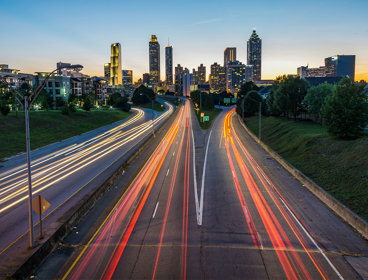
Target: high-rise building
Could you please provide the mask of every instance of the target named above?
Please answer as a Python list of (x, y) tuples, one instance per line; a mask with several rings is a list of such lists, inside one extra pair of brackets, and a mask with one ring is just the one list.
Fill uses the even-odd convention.
[(224, 52), (224, 67), (226, 67), (229, 62), (237, 61), (236, 60), (236, 48), (234, 47), (230, 47), (232, 48), (226, 48)]
[(193, 76), (187, 68), (186, 68), (180, 72), (179, 71), (176, 75), (176, 91), (179, 95), (184, 96), (190, 96), (190, 87), (193, 83)]
[(173, 83), (173, 51), (172, 46), (167, 46), (165, 49), (165, 57), (166, 83), (168, 85), (172, 85)]
[(215, 63), (211, 65), (211, 72), (209, 78), (210, 88), (211, 92), (222, 92), (226, 90), (226, 67), (220, 65), (216, 63)]
[(111, 54), (110, 77), (110, 81), (109, 85), (114, 85), (112, 86), (118, 85), (122, 85), (122, 72), (121, 53), (121, 48), (120, 43), (113, 43), (111, 46)]
[(227, 92), (236, 93), (240, 90), (241, 85), (248, 81), (252, 80), (252, 74), (254, 73), (253, 69), (253, 65), (245, 65), (238, 61), (233, 61), (235, 62), (230, 62), (228, 63), (227, 72), (226, 86)]
[(122, 75), (123, 83), (124, 87), (126, 85), (132, 85), (133, 83), (133, 71), (131, 70), (122, 70)]
[(198, 68), (198, 84), (205, 84), (206, 82), (206, 68), (203, 64), (199, 64), (201, 65)]
[(257, 81), (261, 80), (261, 66), (262, 46), (262, 41), (259, 37), (256, 32), (256, 30), (253, 30), (253, 32), (250, 38), (247, 42), (247, 64), (249, 65), (253, 65), (253, 70), (252, 79), (253, 81)]
[(353, 80), (355, 80), (355, 59), (356, 59), (355, 55), (336, 55), (331, 57), (325, 58), (325, 62), (326, 74), (327, 77), (342, 77), (347, 76), (351, 78)]
[(199, 74), (197, 70), (194, 68), (193, 67), (192, 73), (193, 79), (193, 83), (194, 85), (198, 85), (199, 83), (199, 77), (198, 73)]
[(157, 39), (156, 35), (152, 35), (150, 40), (149, 43), (149, 65), (150, 83), (155, 84), (157, 84), (160, 80), (160, 46)]
[(149, 84), (151, 79), (150, 74), (148, 73), (144, 73), (143, 76), (143, 81), (142, 79), (143, 83), (144, 84)]
[(179, 63), (175, 68), (175, 91), (177, 92), (181, 92), (181, 90), (180, 85), (181, 83), (180, 78), (181, 80), (180, 74), (183, 73), (184, 69)]
[(111, 63), (105, 63), (104, 66), (104, 77), (109, 83), (110, 79)]

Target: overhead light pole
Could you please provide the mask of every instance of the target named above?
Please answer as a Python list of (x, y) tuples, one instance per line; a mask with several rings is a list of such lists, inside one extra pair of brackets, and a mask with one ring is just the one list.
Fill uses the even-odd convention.
[(32, 248), (34, 247), (34, 236), (33, 219), (32, 200), (33, 202), (32, 187), (31, 165), (30, 148), (30, 140), (29, 117), (29, 109), (37, 99), (41, 91), (44, 87), (49, 78), (57, 71), (63, 69), (81, 69), (84, 67), (81, 65), (71, 65), (69, 66), (60, 67), (51, 72), (47, 75), (42, 83), (34, 90), (30, 96), (24, 96), (25, 121), (26, 133), (26, 144), (27, 158), (28, 180), (28, 197), (29, 219), (29, 247)]

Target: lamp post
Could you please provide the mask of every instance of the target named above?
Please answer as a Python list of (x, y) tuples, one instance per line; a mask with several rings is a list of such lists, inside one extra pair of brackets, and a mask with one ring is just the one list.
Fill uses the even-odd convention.
[(154, 126), (153, 122), (154, 116), (153, 105), (154, 99), (151, 98), (148, 94), (144, 93), (140, 93), (141, 96), (144, 95), (149, 98), (149, 99), (151, 102), (151, 117), (152, 133), (155, 138), (154, 130)]
[(26, 142), (27, 158), (28, 180), (28, 197), (29, 219), (29, 229), (30, 235), (29, 233), (30, 248), (34, 248), (34, 239), (33, 218), (32, 203), (33, 199), (32, 190), (31, 162), (30, 153), (30, 145), (29, 122), (29, 109), (33, 104), (36, 100), (41, 91), (45, 86), (47, 81), (51, 76), (53, 74), (57, 71), (63, 69), (80, 69), (84, 67), (81, 65), (71, 65), (69, 66), (60, 67), (51, 72), (46, 76), (44, 80), (32, 93), (29, 97), (25, 96), (24, 97), (25, 122), (26, 132)]

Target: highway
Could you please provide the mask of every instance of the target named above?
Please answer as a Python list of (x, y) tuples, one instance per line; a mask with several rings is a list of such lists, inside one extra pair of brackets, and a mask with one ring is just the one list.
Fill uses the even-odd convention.
[(368, 243), (343, 222), (275, 162), (248, 137), (235, 117), (234, 109), (225, 109), (217, 118), (211, 130), (204, 132), (200, 130), (189, 101), (185, 102), (169, 130), (124, 194), (99, 226), (91, 232), (89, 237), (64, 264), (57, 276), (64, 279), (357, 279), (367, 276)]
[[(156, 113), (152, 124), (151, 110), (134, 109), (134, 114), (128, 119), (111, 126), (109, 130), (99, 129), (83, 136), (71, 138), (61, 144), (52, 145), (32, 152), (31, 156), (32, 162), (32, 182), (33, 196), (41, 195), (50, 202), (51, 206), (43, 215), (44, 231), (48, 233), (48, 226), (52, 226), (53, 222), (63, 219), (63, 215), (77, 202), (92, 190), (99, 186), (104, 178), (98, 178), (111, 164), (128, 156), (130, 151), (134, 150), (145, 139), (152, 134), (152, 125), (156, 128), (172, 114), (174, 107), (166, 102), (167, 111), (160, 114)], [(12, 161), (10, 158), (7, 168), (3, 167), (0, 171), (0, 257), (4, 262), (7, 251), (19, 240), (28, 235), (28, 180), (25, 162), (21, 164), (18, 156)], [(35, 240), (38, 236), (38, 216), (34, 213)]]

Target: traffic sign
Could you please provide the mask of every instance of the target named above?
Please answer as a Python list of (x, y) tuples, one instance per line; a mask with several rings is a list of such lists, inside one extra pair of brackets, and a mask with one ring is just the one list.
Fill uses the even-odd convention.
[(224, 103), (229, 104), (230, 102), (230, 98), (224, 98)]
[(209, 121), (209, 116), (204, 116), (203, 119), (204, 117), (204, 121)]
[(40, 239), (44, 238), (43, 237), (42, 230), (42, 214), (50, 207), (50, 203), (43, 197), (40, 195), (38, 195), (33, 201), (33, 208), (35, 212), (39, 215), (40, 231)]
[(202, 111), (201, 113), (201, 117), (204, 117), (204, 113)]

